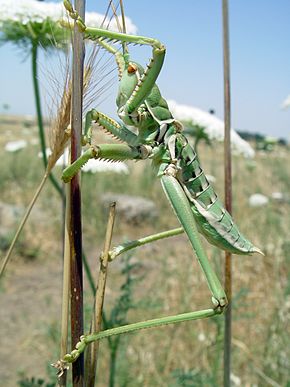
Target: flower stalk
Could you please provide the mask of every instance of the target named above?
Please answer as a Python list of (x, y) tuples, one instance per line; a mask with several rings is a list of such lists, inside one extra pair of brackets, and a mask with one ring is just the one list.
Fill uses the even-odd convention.
[[(80, 175), (79, 173), (72, 178), (70, 187), (71, 191), (70, 200), (70, 224), (69, 233), (70, 239), (71, 273), (71, 344), (74, 348), (83, 332), (83, 278), (82, 255), (82, 233), (81, 210), (81, 198)], [(78, 159), (81, 153), (82, 118), (83, 98), (83, 78), (84, 56), (84, 43), (82, 35), (76, 23), (74, 27), (73, 44), (72, 86), (71, 134), (71, 163)], [(78, 359), (72, 368), (72, 377), (73, 387), (82, 387), (85, 385), (84, 372), (84, 357), (82, 354)], [(75, 0), (76, 11), (84, 19), (85, 11), (85, 0)]]

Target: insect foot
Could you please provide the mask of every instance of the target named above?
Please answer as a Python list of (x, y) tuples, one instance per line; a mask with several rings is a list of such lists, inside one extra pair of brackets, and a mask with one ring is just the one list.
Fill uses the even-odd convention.
[(59, 360), (55, 363), (53, 363), (50, 365), (57, 369), (57, 377), (60, 378), (61, 378), (65, 371), (67, 371), (69, 368), (68, 363), (66, 361), (62, 360)]
[(98, 154), (98, 147), (94, 147), (92, 146), (87, 150), (72, 164), (67, 167), (63, 172), (62, 176), (62, 180), (66, 183), (68, 183), (79, 171), (91, 158), (97, 158)]
[(228, 301), (226, 297), (221, 297), (223, 298), (218, 299), (214, 297), (212, 297), (212, 301), (214, 305), (215, 312), (218, 314), (222, 314), (228, 305)]
[(76, 21), (76, 23), (78, 27), (81, 32), (84, 32), (86, 28), (86, 26), (81, 18), (77, 12), (73, 7), (70, 1), (68, 0), (64, 0), (63, 2), (64, 6), (68, 12), (71, 18)]

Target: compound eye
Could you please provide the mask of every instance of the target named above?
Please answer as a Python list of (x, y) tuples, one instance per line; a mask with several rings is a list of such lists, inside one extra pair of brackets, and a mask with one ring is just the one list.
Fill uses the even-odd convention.
[(128, 68), (127, 70), (129, 74), (132, 74), (136, 72), (137, 70), (137, 66), (134, 64), (130, 64), (129, 63)]

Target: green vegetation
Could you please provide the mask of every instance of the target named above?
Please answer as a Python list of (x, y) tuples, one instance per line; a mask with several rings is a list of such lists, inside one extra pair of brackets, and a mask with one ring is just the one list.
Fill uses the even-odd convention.
[[(247, 200), (252, 193), (260, 192), (270, 197), (273, 192), (289, 193), (289, 151), (278, 145), (266, 156), (257, 152), (254, 168), (250, 168), (243, 157), (233, 156), (233, 183), (234, 217), (243, 232), (267, 254), (264, 258), (259, 256), (245, 257), (234, 256), (233, 269), (234, 312), (233, 335), (233, 376), (244, 385), (267, 385), (267, 378), (285, 387), (290, 379), (289, 299), (290, 279), (289, 271), (290, 217), (289, 203), (272, 200), (266, 207), (250, 209)], [(58, 358), (58, 336), (60, 313), (62, 257), (61, 226), (61, 207), (58, 195), (51, 184), (47, 184), (13, 256), (1, 288), (1, 325), (2, 357), (0, 373), (2, 382), (6, 386), (47, 386), (52, 382), (46, 371), (47, 364)], [(114, 356), (109, 341), (105, 340), (100, 343), (101, 354), (99, 361), (98, 386), (108, 386), (113, 371), (115, 386), (185, 386), (222, 385), (222, 317), (207, 321), (197, 321), (121, 336)], [(184, 234), (135, 250), (129, 261), (123, 262), (118, 258), (110, 264), (104, 308), (114, 327), (120, 321), (132, 322), (208, 307), (209, 296), (205, 281)], [(165, 198), (159, 183), (147, 163), (129, 163), (130, 175), (108, 173), (84, 174), (82, 180), (84, 245), (94, 279), (98, 265), (98, 257), (102, 248), (105, 230), (106, 214), (100, 201), (101, 195), (107, 192), (118, 192), (144, 196), (156, 202), (160, 214), (157, 220), (144, 222), (138, 226), (127, 224), (117, 215), (112, 245), (173, 227), (179, 226)], [(29, 143), (38, 134), (35, 125), (31, 125), (28, 132), (21, 131), (25, 123), (9, 124), (6, 118), (0, 125), (2, 167), (0, 173), (1, 201), (25, 208), (43, 173), (41, 162), (37, 156), (38, 147)], [(221, 144), (213, 148), (199, 143), (199, 157), (206, 172), (216, 177), (215, 189), (223, 197), (223, 152)], [(223, 254), (205, 242), (206, 249), (217, 273), (222, 276)], [(14, 153), (4, 152), (4, 143), (24, 137), (30, 145)], [(87, 321), (89, 321), (92, 299), (89, 283), (85, 279)], [(13, 229), (12, 224), (1, 236), (2, 257)], [(27, 257), (27, 251), (35, 251), (33, 258)], [(56, 167), (55, 176), (59, 179), (61, 171)], [(105, 140), (99, 135), (98, 141)]]

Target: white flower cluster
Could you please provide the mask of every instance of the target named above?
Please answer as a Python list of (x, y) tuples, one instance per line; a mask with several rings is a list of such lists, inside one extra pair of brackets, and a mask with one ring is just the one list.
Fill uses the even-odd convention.
[[(104, 15), (94, 12), (87, 12), (85, 16), (85, 23), (87, 26), (94, 27), (101, 27), (103, 22), (103, 28), (119, 32), (118, 25), (115, 19), (111, 19), (110, 23), (106, 22), (104, 22)], [(137, 32), (137, 28), (133, 23), (131, 19), (127, 17), (125, 17), (126, 32), (130, 34), (136, 34)], [(120, 16), (118, 20), (121, 20)]]
[(251, 207), (261, 207), (267, 205), (269, 201), (269, 199), (268, 197), (264, 195), (259, 193), (255, 193), (250, 196), (248, 201), (249, 201), (250, 208)]
[(7, 143), (6, 142), (5, 148), (4, 146), (5, 151), (10, 152), (17, 152), (17, 151), (22, 149), (26, 147), (27, 145), (27, 141), (23, 140), (18, 140), (16, 141), (11, 141)]
[[(30, 22), (36, 22), (41, 23), (48, 19), (52, 21), (56, 22), (66, 17), (66, 12), (62, 2), (55, 3), (51, 2), (42, 2), (34, 0), (0, 0), (0, 29), (3, 22), (19, 22), (24, 25), (28, 24)], [(87, 12), (85, 18), (87, 26), (96, 27), (100, 27), (104, 19), (104, 15), (94, 12)], [(137, 28), (133, 23), (130, 18), (126, 17), (125, 19), (127, 32), (135, 35)], [(118, 31), (117, 23), (113, 19), (108, 28), (108, 29)], [(107, 28), (106, 24), (104, 28)]]
[(0, 23), (10, 21), (19, 22), (25, 25), (31, 22), (37, 22), (41, 23), (48, 19), (54, 21), (58, 21), (63, 17), (64, 13), (64, 8), (62, 3), (53, 3), (41, 2), (33, 0), (0, 0)]
[[(224, 137), (224, 122), (220, 119), (215, 116), (200, 109), (192, 106), (184, 105), (179, 104), (173, 100), (169, 100), (168, 103), (169, 107), (173, 114), (175, 118), (181, 121), (190, 121), (194, 124), (196, 124), (204, 127), (207, 134), (211, 140), (223, 141)], [(255, 153), (252, 147), (244, 140), (231, 128), (231, 138), (232, 148), (239, 153), (246, 157), (250, 158), (254, 157)]]

